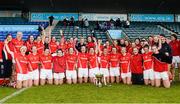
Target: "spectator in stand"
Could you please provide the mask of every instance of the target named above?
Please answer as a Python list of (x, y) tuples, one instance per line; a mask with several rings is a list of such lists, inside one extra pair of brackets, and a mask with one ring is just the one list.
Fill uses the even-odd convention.
[(53, 24), (54, 17), (52, 16), (50, 16), (49, 19), (49, 25), (52, 26)]
[(84, 25), (86, 28), (89, 27), (89, 22), (87, 18), (84, 20)]
[(121, 21), (119, 17), (118, 20), (117, 18), (115, 24), (116, 22), (116, 28), (119, 27), (121, 27)]
[(73, 26), (75, 25), (75, 21), (73, 15), (70, 19), (70, 24), (68, 25)]
[(69, 25), (69, 22), (67, 16), (65, 19), (64, 17), (63, 24), (65, 27)]

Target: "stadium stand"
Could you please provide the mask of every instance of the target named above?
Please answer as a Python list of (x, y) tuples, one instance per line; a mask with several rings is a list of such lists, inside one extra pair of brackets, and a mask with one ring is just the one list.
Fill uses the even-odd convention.
[[(17, 31), (16, 29), (15, 30), (11, 29), (10, 31), (9, 28), (11, 26), (13, 28), (13, 26), (17, 26), (15, 27), (17, 28), (21, 28), (21, 32), (22, 31), (24, 35), (23, 36), (23, 40), (26, 40), (30, 34), (36, 37), (38, 35), (39, 35), (38, 29), (37, 31), (39, 25), (42, 25), (45, 29), (48, 25), (48, 22), (30, 22), (26, 19), (25, 19), (18, 17), (0, 17), (0, 40), (4, 40), (7, 34), (12, 34), (13, 38), (14, 36), (15, 38)], [(32, 26), (32, 28), (33, 28), (34, 25), (36, 28), (32, 29), (28, 30), (27, 31), (25, 27), (24, 29), (20, 27), (22, 27), (23, 26)]]

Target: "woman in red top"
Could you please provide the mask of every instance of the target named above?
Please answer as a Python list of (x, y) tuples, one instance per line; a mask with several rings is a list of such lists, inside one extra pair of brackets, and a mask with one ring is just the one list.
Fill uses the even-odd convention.
[(65, 77), (65, 73), (64, 75), (65, 69), (65, 58), (63, 54), (63, 52), (60, 48), (58, 51), (57, 49), (57, 56), (53, 57), (52, 61), (53, 63), (53, 69), (54, 75), (53, 73), (54, 79), (54, 84), (56, 85), (58, 85), (61, 84), (59, 85), (63, 84), (63, 80)]
[[(150, 50), (149, 52), (149, 47), (150, 46), (146, 45), (143, 47), (144, 53), (142, 54), (143, 60), (143, 65), (144, 69), (143, 73), (144, 77), (143, 75), (144, 79), (145, 86), (146, 85), (152, 84), (150, 85), (154, 86), (154, 74), (153, 65), (152, 54), (153, 54)], [(150, 82), (152, 83), (149, 83)]]
[(163, 86), (166, 88), (170, 88), (170, 84), (168, 68), (168, 63), (171, 62), (172, 62), (172, 60), (171, 56), (167, 53), (165, 53), (159, 52), (158, 47), (155, 45), (152, 46), (153, 56), (152, 54), (153, 58), (153, 63), (154, 71), (155, 85), (156, 87), (160, 87), (161, 85), (161, 81), (163, 82)]
[(119, 62), (120, 55), (121, 54), (117, 53), (117, 50), (114, 46), (112, 49), (112, 53), (111, 51), (109, 62), (110, 66), (110, 70), (109, 73), (110, 71), (111, 83), (114, 83), (116, 80), (116, 83), (119, 83), (120, 81), (120, 77)]
[(174, 70), (176, 63), (178, 67), (179, 79), (180, 81), (180, 42), (177, 38), (177, 35), (173, 34), (171, 36), (171, 42), (168, 44), (171, 46), (173, 59), (172, 60), (172, 73), (174, 78), (175, 76), (175, 68)]
[(98, 60), (97, 54), (97, 50), (93, 48), (90, 48), (89, 53), (88, 59), (89, 61), (89, 72), (90, 82), (93, 83), (95, 82), (95, 75), (99, 73)]
[(77, 66), (77, 56), (74, 52), (74, 49), (73, 48), (69, 48), (69, 50), (68, 55), (67, 53), (65, 57), (66, 59), (65, 63), (66, 61), (66, 75), (67, 83), (70, 84), (74, 83), (75, 85), (77, 82), (77, 70), (76, 72)]
[(27, 48), (27, 54), (31, 53), (32, 46), (34, 46), (34, 39), (33, 35), (30, 35), (28, 39), (25, 43), (25, 44)]
[(51, 54), (52, 54), (56, 52), (58, 48), (58, 44), (56, 40), (56, 38), (57, 37), (53, 36), (49, 44)]
[(26, 56), (25, 57), (26, 50), (27, 52), (27, 47), (25, 46), (20, 47), (20, 53), (16, 53), (11, 51), (8, 46), (8, 42), (10, 41), (5, 40), (5, 46), (7, 50), (8, 53), (11, 54), (14, 59), (15, 63), (15, 68), (17, 75), (16, 88), (19, 89), (23, 87), (28, 87), (28, 82), (27, 84), (28, 76), (28, 60)]
[(88, 54), (86, 52), (86, 47), (85, 46), (81, 46), (81, 52), (76, 51), (78, 52), (78, 77), (79, 83), (82, 83), (84, 81), (86, 84), (88, 80)]
[(42, 41), (41, 36), (38, 36), (35, 42), (36, 43), (34, 43), (37, 48), (37, 50), (38, 54), (42, 54), (44, 51), (44, 45)]
[(29, 71), (28, 73), (29, 77), (28, 84), (30, 88), (32, 85), (38, 86), (39, 84), (39, 68), (40, 60), (38, 52), (37, 54), (37, 50), (36, 46), (32, 46), (32, 53), (31, 53), (27, 56), (29, 65), (29, 69), (28, 67)]
[(131, 54), (127, 53), (126, 52), (126, 48), (124, 47), (121, 48), (120, 63), (121, 77), (124, 84), (129, 84), (127, 85), (131, 84), (131, 73), (130, 66)]
[(99, 51), (99, 57), (100, 57), (99, 61), (100, 73), (104, 75), (103, 76), (106, 78), (106, 82), (109, 83), (109, 59), (110, 59), (107, 48), (103, 48), (103, 52)]
[(48, 84), (52, 84), (53, 82), (52, 68), (53, 66), (52, 61), (52, 57), (50, 53), (50, 51), (47, 47), (47, 50), (46, 48), (44, 52), (40, 57), (41, 68), (40, 73), (40, 84), (43, 85), (45, 84), (47, 78), (48, 81)]
[(143, 84), (144, 83), (143, 76), (143, 67), (142, 62), (143, 64), (142, 55), (137, 52), (139, 52), (138, 48), (133, 48), (133, 55), (131, 56), (130, 69), (131, 67), (132, 77), (132, 84)]

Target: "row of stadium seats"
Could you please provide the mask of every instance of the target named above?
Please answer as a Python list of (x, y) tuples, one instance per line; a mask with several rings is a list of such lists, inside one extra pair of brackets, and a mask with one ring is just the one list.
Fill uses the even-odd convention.
[(179, 34), (180, 34), (180, 23), (164, 23), (161, 25), (168, 29)]
[[(78, 26), (80, 25), (74, 26), (66, 26), (66, 27), (62, 25), (62, 22), (58, 22), (58, 23), (54, 29), (52, 30), (52, 34), (54, 37), (55, 35), (57, 39), (60, 39), (59, 32), (59, 30), (63, 30), (64, 35), (66, 39), (68, 39), (72, 37), (75, 37), (80, 38), (82, 35), (85, 39), (86, 38), (91, 35), (93, 34), (91, 30), (92, 26), (92, 24), (89, 28), (85, 28)], [(96, 30), (95, 29), (94, 34), (97, 39), (102, 39), (103, 43), (104, 42), (107, 40), (106, 33), (101, 31)], [(77, 22), (76, 24), (78, 24)]]

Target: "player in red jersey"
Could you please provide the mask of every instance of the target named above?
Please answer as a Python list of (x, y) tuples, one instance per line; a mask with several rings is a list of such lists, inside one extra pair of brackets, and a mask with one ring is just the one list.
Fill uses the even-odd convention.
[(149, 47), (150, 46), (146, 45), (143, 47), (144, 53), (142, 54), (143, 60), (143, 65), (144, 69), (143, 73), (144, 81), (145, 85), (149, 85), (149, 81), (153, 87), (154, 85), (154, 75), (153, 64), (152, 55), (153, 53), (149, 51)]
[(111, 83), (114, 83), (116, 80), (116, 83), (119, 83), (120, 81), (120, 75), (119, 64), (119, 60), (120, 56), (118, 52), (117, 54), (117, 50), (114, 46), (112, 49), (112, 51), (110, 55), (110, 61), (109, 59), (110, 67), (110, 71)]
[(19, 89), (23, 87), (28, 87), (28, 82), (27, 84), (28, 76), (28, 60), (26, 56), (25, 57), (26, 50), (27, 52), (27, 47), (25, 46), (21, 46), (20, 49), (20, 53), (13, 52), (9, 49), (8, 45), (8, 41), (6, 39), (4, 43), (8, 53), (11, 54), (14, 59), (15, 63), (15, 68), (17, 77), (16, 84), (16, 88)]
[(37, 52), (37, 47), (36, 46), (32, 46), (32, 53), (31, 53), (27, 56), (29, 65), (29, 70), (28, 75), (29, 77), (28, 84), (30, 88), (32, 85), (38, 86), (39, 84), (39, 70), (40, 58)]
[(56, 38), (57, 37), (53, 36), (49, 44), (51, 54), (52, 54), (56, 52), (58, 48), (58, 44), (56, 40)]
[(40, 71), (40, 84), (43, 85), (46, 83), (46, 78), (48, 80), (48, 84), (52, 84), (53, 82), (52, 68), (53, 66), (52, 61), (52, 57), (50, 53), (50, 51), (47, 47), (47, 50), (46, 48), (44, 52), (40, 57), (41, 68)]
[(173, 34), (171, 36), (171, 42), (168, 44), (171, 46), (173, 59), (172, 60), (172, 71), (171, 69), (173, 76), (173, 80), (175, 76), (175, 68), (174, 70), (176, 63), (178, 67), (179, 79), (180, 81), (180, 41), (177, 39), (177, 35)]
[(41, 36), (38, 36), (35, 42), (36, 43), (34, 43), (37, 48), (37, 50), (38, 54), (42, 54), (44, 51), (44, 45), (42, 41)]
[(155, 45), (152, 46), (153, 56), (153, 63), (154, 63), (153, 65), (154, 69), (155, 81), (155, 85), (156, 87), (160, 87), (161, 85), (161, 79), (163, 83), (163, 86), (166, 88), (170, 88), (170, 82), (168, 72), (168, 63), (172, 61), (171, 56), (170, 57), (168, 53), (163, 53), (159, 52), (158, 47)]
[(19, 53), (20, 52), (20, 48), (24, 45), (24, 43), (22, 39), (22, 34), (23, 36), (22, 32), (17, 32), (16, 38), (11, 40), (13, 41), (12, 42), (14, 46), (14, 52), (18, 52)]
[(137, 52), (139, 52), (138, 48), (133, 48), (133, 55), (131, 56), (130, 69), (131, 67), (132, 77), (132, 84), (143, 84), (144, 83), (143, 76), (143, 63), (142, 65), (143, 62), (142, 55)]
[(74, 83), (75, 85), (77, 82), (77, 70), (76, 72), (77, 64), (77, 55), (74, 53), (74, 49), (73, 48), (69, 48), (69, 50), (68, 55), (67, 53), (65, 57), (66, 59), (66, 75), (67, 83), (70, 84)]
[(106, 78), (106, 82), (109, 83), (109, 59), (110, 59), (107, 48), (105, 48), (107, 47), (103, 48), (103, 52), (99, 51), (99, 61), (100, 73), (104, 75), (103, 76)]
[(76, 51), (78, 52), (78, 77), (79, 83), (85, 82), (86, 84), (88, 80), (88, 54), (86, 52), (86, 47), (85, 46), (81, 46), (81, 52)]
[(65, 73), (64, 75), (65, 71), (65, 65), (66, 67), (65, 63), (66, 65), (65, 60), (65, 58), (63, 54), (63, 52), (60, 48), (58, 51), (57, 49), (57, 56), (54, 56), (52, 60), (54, 61), (52, 61), (53, 63), (53, 70), (54, 74), (53, 72), (54, 80), (54, 84), (56, 85), (58, 85), (61, 84), (59, 85), (63, 84), (63, 81), (65, 77)]
[(108, 50), (108, 53), (111, 53), (112, 47), (109, 42), (110, 41), (106, 41), (105, 46)]
[(121, 51), (121, 47), (118, 45), (118, 41), (116, 40), (113, 41), (113, 46), (116, 47), (118, 53), (122, 52)]
[(97, 54), (97, 50), (93, 48), (90, 48), (89, 50), (89, 54), (88, 58), (89, 62), (89, 72), (90, 82), (93, 83), (95, 82), (95, 75), (98, 74), (99, 74), (98, 60)]
[(131, 54), (130, 54), (126, 52), (126, 48), (124, 47), (121, 48), (120, 63), (121, 77), (124, 84), (129, 84), (127, 85), (131, 84), (131, 73), (130, 66)]
[(25, 44), (27, 48), (27, 54), (31, 53), (32, 46), (34, 46), (34, 39), (33, 35), (30, 35), (28, 39), (25, 43)]

